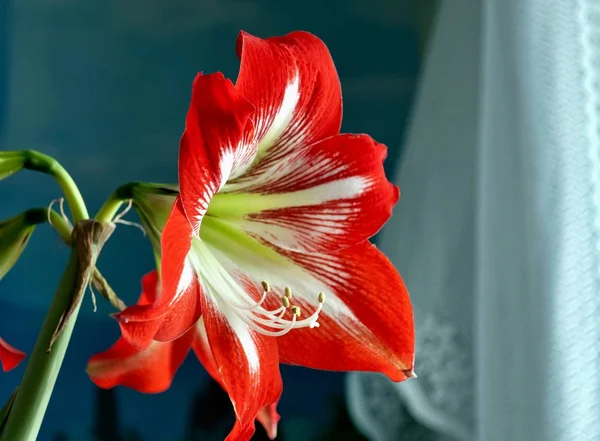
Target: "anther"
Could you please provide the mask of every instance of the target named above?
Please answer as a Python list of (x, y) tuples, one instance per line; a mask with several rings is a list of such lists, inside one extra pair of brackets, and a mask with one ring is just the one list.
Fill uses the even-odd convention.
[(322, 304), (325, 302), (325, 293), (323, 292), (319, 292), (318, 297), (318, 301), (321, 305)]
[(281, 298), (283, 306), (287, 309), (288, 308), (290, 308), (290, 301), (288, 297), (284, 296)]
[(284, 296), (291, 300), (292, 297), (292, 292), (290, 287), (286, 286), (284, 289)]
[(262, 289), (263, 287), (264, 292), (270, 292), (271, 290), (269, 283), (267, 281), (263, 280), (262, 282), (261, 280)]
[(301, 309), (299, 306), (293, 305), (295, 306), (291, 306), (290, 310), (293, 315), (297, 317), (300, 317), (301, 313)]

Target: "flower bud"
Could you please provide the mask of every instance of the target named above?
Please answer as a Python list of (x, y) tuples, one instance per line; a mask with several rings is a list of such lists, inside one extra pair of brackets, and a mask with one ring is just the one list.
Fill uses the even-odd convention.
[(27, 243), (37, 224), (45, 221), (43, 210), (36, 209), (30, 210), (0, 223), (0, 280), (9, 271), (19, 258)]
[(24, 151), (2, 151), (0, 154), (0, 181), (23, 169), (25, 164), (26, 159), (26, 155)]
[(151, 242), (156, 259), (160, 260), (161, 234), (176, 198), (180, 192), (176, 185), (164, 184), (159, 184), (136, 182), (123, 187), (123, 198), (130, 199), (133, 201), (133, 205)]

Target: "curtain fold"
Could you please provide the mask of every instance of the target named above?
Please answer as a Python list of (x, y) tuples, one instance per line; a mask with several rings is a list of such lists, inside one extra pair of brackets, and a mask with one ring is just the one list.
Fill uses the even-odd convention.
[[(403, 195), (392, 219), (381, 234), (380, 247), (403, 273), (415, 306), (417, 333), (416, 379), (397, 385), (370, 374), (352, 374), (348, 379), (348, 404), (358, 426), (373, 440), (409, 440), (401, 424), (389, 430), (373, 415), (393, 401), (398, 419), (408, 421), (406, 414), (430, 430), (421, 439), (512, 441), (600, 440), (600, 125), (600, 3), (596, 0), (509, 0), (465, 1), (443, 2), (431, 44), (398, 180)], [(380, 394), (368, 393), (376, 386)]]

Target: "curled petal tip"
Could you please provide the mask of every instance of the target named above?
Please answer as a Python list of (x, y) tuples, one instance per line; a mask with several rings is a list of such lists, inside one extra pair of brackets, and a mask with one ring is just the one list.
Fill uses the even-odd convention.
[(281, 418), (276, 409), (277, 405), (277, 402), (271, 404), (264, 407), (258, 414), (256, 418), (263, 427), (269, 439), (274, 440), (276, 439), (278, 431), (278, 423)]
[(403, 371), (407, 378), (418, 378), (417, 374), (416, 374), (412, 368), (411, 369)]
[(122, 312), (115, 312), (108, 315), (115, 320), (120, 324), (127, 324), (131, 321), (125, 316), (124, 318)]

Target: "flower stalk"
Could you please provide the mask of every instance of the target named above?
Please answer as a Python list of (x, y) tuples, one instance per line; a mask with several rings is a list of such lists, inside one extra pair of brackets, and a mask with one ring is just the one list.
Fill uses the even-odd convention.
[(63, 192), (73, 218), (73, 223), (90, 218), (82, 196), (77, 186), (71, 176), (57, 160), (43, 153), (31, 150), (24, 150), (22, 151), (8, 152), (4, 153), (13, 157), (19, 155), (23, 161), (23, 168), (48, 174), (54, 178)]
[(71, 238), (71, 251), (69, 259), (26, 369), (24, 377), (0, 437), (0, 441), (28, 441), (36, 439), (54, 387), (78, 314), (85, 289), (92, 278), (93, 270), (98, 253), (112, 231), (112, 228), (103, 228), (97, 221), (87, 220), (75, 225)]
[[(72, 298), (72, 292), (77, 274), (78, 262), (77, 248), (73, 247), (65, 270), (58, 286), (53, 300), (30, 358), (22, 381), (0, 437), (0, 441), (30, 441), (36, 439), (44, 417), (73, 330), (77, 313), (73, 314), (60, 336), (55, 343), (52, 352), (46, 353), (53, 335), (60, 321)], [(77, 305), (76, 312), (81, 305)]]
[(28, 441), (36, 439), (64, 358), (81, 304), (82, 296), (75, 292), (88, 284), (94, 265), (98, 246), (103, 244), (93, 232), (95, 222), (86, 220), (89, 216), (81, 193), (70, 175), (54, 158), (36, 151), (24, 150), (25, 151), (4, 152), (4, 156), (12, 158), (19, 157), (23, 168), (44, 173), (54, 177), (64, 194), (76, 225), (73, 235), (68, 223), (52, 210), (34, 209), (25, 213), (38, 224), (47, 220), (56, 228), (63, 240), (69, 244), (71, 251), (66, 268), (61, 279), (28, 363), (20, 386), (9, 411), (4, 417), (0, 441)]

